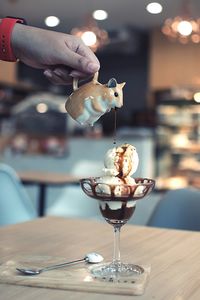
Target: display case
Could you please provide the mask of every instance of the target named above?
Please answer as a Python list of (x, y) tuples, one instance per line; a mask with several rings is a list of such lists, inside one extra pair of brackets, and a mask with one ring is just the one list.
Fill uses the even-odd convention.
[(156, 134), (156, 162), (157, 160), (156, 172), (158, 179), (158, 186), (166, 188), (176, 188), (190, 185), (200, 187), (200, 180), (199, 176), (200, 172), (200, 103), (196, 102), (193, 97), (185, 94), (185, 97), (179, 98), (172, 97), (171, 93), (160, 94), (162, 93), (157, 93), (155, 98), (156, 102), (157, 127)]

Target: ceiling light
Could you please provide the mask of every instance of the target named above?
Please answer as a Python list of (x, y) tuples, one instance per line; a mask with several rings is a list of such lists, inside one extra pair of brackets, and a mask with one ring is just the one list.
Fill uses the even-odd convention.
[(49, 27), (56, 27), (60, 22), (59, 18), (55, 16), (48, 16), (45, 20), (45, 24)]
[(158, 14), (162, 12), (162, 8), (163, 9), (161, 4), (157, 2), (153, 2), (149, 3), (146, 7), (146, 9), (149, 13), (154, 14)]
[(109, 42), (108, 35), (108, 33), (104, 30), (98, 27), (98, 26), (95, 20), (90, 16), (86, 21), (85, 25), (84, 25), (81, 27), (73, 28), (71, 32), (71, 34), (75, 35), (81, 38), (82, 38), (83, 42), (88, 46), (95, 52), (96, 50), (101, 48)]
[(198, 18), (197, 20), (189, 18), (181, 17), (178, 16), (173, 19), (167, 19), (164, 24), (162, 28), (162, 30), (163, 34), (167, 36), (170, 40), (177, 40), (183, 44), (185, 44), (189, 42), (198, 43), (200, 42), (200, 21)]
[(192, 24), (188, 21), (180, 21), (178, 25), (177, 24), (177, 29), (180, 34), (184, 36), (189, 36), (192, 32), (193, 28), (192, 30)]
[(107, 19), (108, 15), (108, 13), (104, 10), (95, 10), (92, 15), (94, 19), (99, 20), (103, 20)]
[(182, 13), (174, 18), (170, 18), (166, 19), (162, 28), (162, 30), (163, 34), (167, 36), (170, 40), (177, 40), (183, 44), (185, 44), (189, 42), (198, 43), (200, 42), (200, 19), (196, 19), (191, 17), (189, 2), (185, 1), (183, 1)]
[(194, 97), (195, 102), (200, 103), (200, 92), (196, 92), (193, 97)]
[(94, 46), (97, 40), (95, 33), (91, 31), (85, 31), (82, 35), (81, 37), (83, 41), (86, 45), (90, 47)]

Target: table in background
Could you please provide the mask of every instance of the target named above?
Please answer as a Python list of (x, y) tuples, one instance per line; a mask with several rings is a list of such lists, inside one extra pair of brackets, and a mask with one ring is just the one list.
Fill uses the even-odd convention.
[[(180, 299), (189, 300), (200, 300), (200, 286), (199, 282), (200, 278), (200, 232), (194, 232), (173, 230), (127, 225), (122, 228), (121, 244), (122, 260), (127, 261), (141, 263), (151, 263), (152, 269), (149, 282), (144, 295), (136, 297), (139, 300), (148, 300), (152, 299), (163, 300), (176, 300)], [(81, 258), (87, 253), (93, 251), (99, 252), (104, 256), (106, 261), (110, 260), (112, 255), (113, 240), (112, 227), (105, 223), (91, 221), (50, 217), (46, 218), (41, 218), (31, 222), (5, 227), (0, 229), (1, 244), (0, 251), (0, 264), (12, 259), (14, 256), (39, 255), (61, 257), (65, 257), (69, 260), (76, 258)], [(120, 300), (131, 299), (131, 296), (106, 295), (93, 293), (57, 290), (51, 289), (22, 286), (18, 286), (10, 284), (0, 284), (1, 298), (5, 300), (13, 299), (18, 300), (52, 299), (61, 300), (71, 299), (94, 300), (100, 300), (103, 298), (107, 300)]]
[(39, 188), (39, 196), (38, 215), (41, 216), (45, 216), (46, 198), (46, 188), (49, 186), (61, 186), (74, 185), (78, 185), (79, 183), (79, 178), (76, 177), (69, 174), (59, 173), (40, 172), (34, 171), (25, 171), (21, 172), (17, 172), (21, 180), (24, 185), (37, 185)]

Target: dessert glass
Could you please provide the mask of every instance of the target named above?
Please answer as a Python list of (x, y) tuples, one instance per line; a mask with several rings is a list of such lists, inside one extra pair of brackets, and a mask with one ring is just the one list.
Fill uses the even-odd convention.
[(113, 258), (112, 262), (108, 263), (104, 263), (97, 266), (91, 268), (91, 274), (95, 277), (105, 279), (113, 280), (118, 279), (129, 276), (138, 275), (142, 274), (144, 270), (141, 266), (129, 263), (122, 263), (120, 257), (120, 230), (123, 225), (130, 219), (134, 212), (136, 207), (136, 201), (144, 197), (152, 191), (155, 185), (155, 181), (151, 179), (145, 178), (135, 178), (135, 184), (130, 185), (126, 184), (115, 185), (104, 183), (98, 183), (98, 177), (96, 178), (87, 178), (80, 181), (82, 189), (88, 196), (98, 200), (99, 206), (101, 213), (106, 221), (113, 226), (114, 230), (114, 251)]

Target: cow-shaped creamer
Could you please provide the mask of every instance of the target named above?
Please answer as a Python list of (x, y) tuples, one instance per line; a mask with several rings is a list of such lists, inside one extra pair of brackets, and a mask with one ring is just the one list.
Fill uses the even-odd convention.
[(109, 80), (107, 84), (102, 84), (98, 82), (98, 73), (95, 73), (93, 80), (90, 82), (85, 84), (78, 88), (78, 80), (74, 78), (73, 85), (73, 92), (68, 98), (65, 107), (70, 116), (75, 120), (82, 125), (92, 125), (104, 114), (108, 112), (113, 108), (120, 108), (123, 104), (123, 92), (122, 90), (126, 82), (119, 84), (117, 83), (116, 79), (113, 78)]

